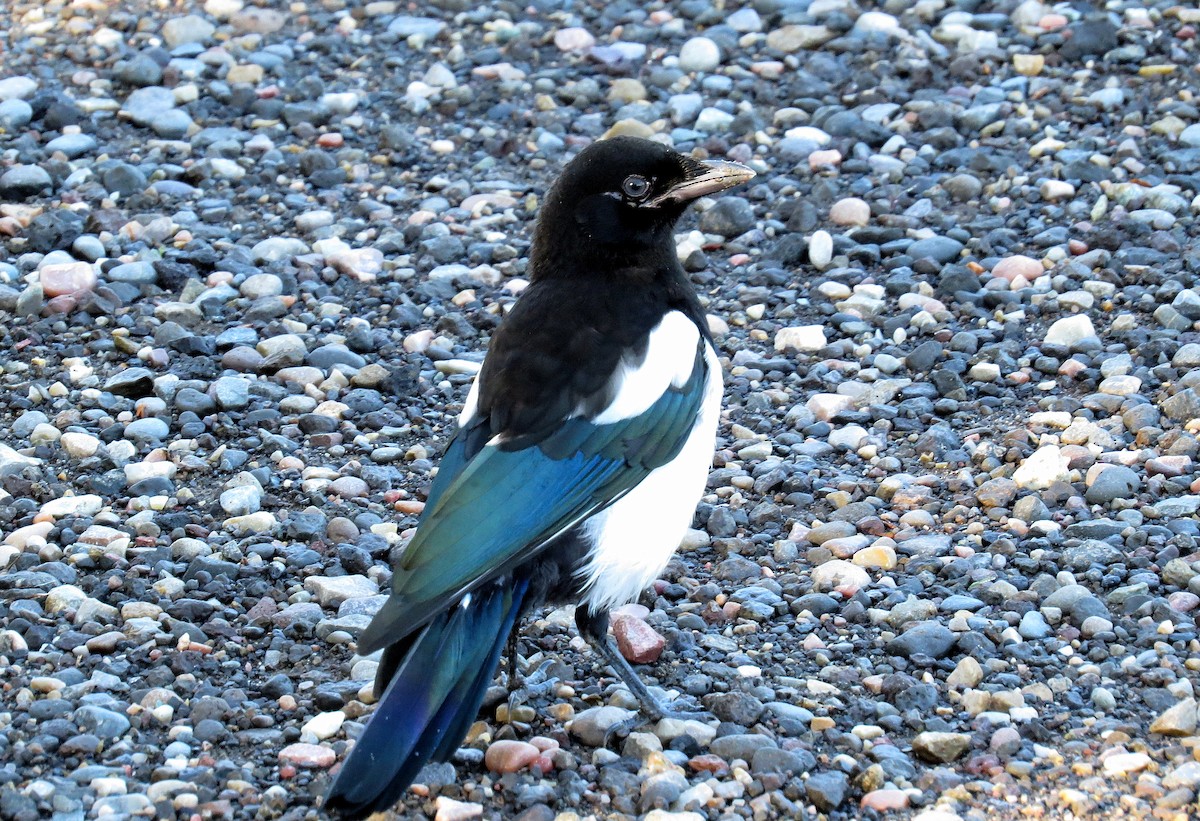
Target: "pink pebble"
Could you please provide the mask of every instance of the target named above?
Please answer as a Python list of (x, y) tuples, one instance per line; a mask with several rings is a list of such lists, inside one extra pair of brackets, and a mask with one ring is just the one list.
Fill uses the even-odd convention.
[(827, 166), (831, 166), (835, 167), (840, 165), (842, 158), (841, 152), (835, 149), (815, 150), (808, 157), (810, 169), (817, 170)]
[(298, 743), (287, 746), (279, 752), (280, 762), (302, 768), (324, 769), (332, 766), (336, 761), (336, 755), (331, 748), (318, 745), (303, 743)]
[(861, 809), (872, 809), (878, 811), (887, 811), (907, 808), (909, 804), (909, 796), (903, 791), (896, 789), (878, 789), (864, 795), (860, 803)]
[(48, 297), (55, 297), (74, 293), (80, 291), (91, 291), (97, 283), (97, 277), (91, 265), (84, 262), (72, 262), (68, 263), (48, 265), (42, 268), (39, 275), (44, 294)]
[(612, 623), (612, 628), (619, 650), (626, 659), (634, 663), (651, 663), (657, 660), (665, 646), (665, 639), (643, 620), (628, 614), (617, 617)]
[(1027, 282), (1032, 282), (1044, 274), (1045, 270), (1041, 262), (1028, 256), (1020, 255), (1015, 255), (1003, 259), (996, 263), (992, 270), (993, 275), (1011, 282), (1022, 276)]
[(492, 743), (488, 748), (485, 755), (485, 763), (489, 771), (503, 773), (516, 772), (527, 767), (539, 758), (541, 751), (535, 746), (526, 742), (511, 740), (500, 740)]

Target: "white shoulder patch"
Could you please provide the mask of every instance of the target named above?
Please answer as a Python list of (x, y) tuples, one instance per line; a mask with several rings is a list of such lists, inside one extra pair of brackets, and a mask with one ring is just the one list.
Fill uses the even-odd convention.
[(477, 411), (481, 376), (479, 374), (472, 382), (468, 395), (458, 417), (458, 424), (460, 428), (466, 427), (469, 422), (473, 419)]
[(636, 416), (646, 411), (670, 386), (679, 387), (686, 383), (696, 364), (696, 354), (700, 333), (695, 323), (680, 311), (671, 311), (650, 332), (646, 356), (639, 361), (622, 360), (612, 378), (614, 397), (611, 403), (591, 421), (597, 424), (609, 424)]

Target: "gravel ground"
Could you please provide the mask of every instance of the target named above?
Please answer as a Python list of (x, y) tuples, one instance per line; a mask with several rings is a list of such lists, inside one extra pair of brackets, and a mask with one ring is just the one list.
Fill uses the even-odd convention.
[(374, 661), (355, 656), (354, 641), (389, 583), (389, 560), (417, 519), (435, 462), (492, 330), (519, 291), (537, 197), (576, 149), (610, 131), (654, 136), (683, 150), (750, 163), (760, 178), (684, 221), (678, 250), (707, 302), (729, 382), (713, 475), (688, 539), (662, 581), (615, 622), (626, 652), (668, 693), (700, 700), (713, 720), (650, 725), (605, 748), (603, 733), (633, 702), (555, 611), (530, 619), (521, 644), (524, 678), (511, 701), (502, 677), (454, 763), (428, 769), (401, 812), (415, 818), (873, 819), (1196, 818), (1200, 775), (1197, 717), (1200, 467), (1200, 259), (1193, 242), (1200, 203), (1200, 109), (1195, 100), (1198, 10), (1167, 1), (1081, 3), (809, 0), (511, 3), (488, 0), (111, 3), (55, 0), (4, 4), (0, 115), (0, 615), (0, 818), (306, 818), (367, 713)]

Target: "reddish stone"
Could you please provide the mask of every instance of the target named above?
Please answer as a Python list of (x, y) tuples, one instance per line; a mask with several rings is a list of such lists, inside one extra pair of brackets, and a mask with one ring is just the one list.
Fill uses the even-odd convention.
[(507, 773), (516, 772), (525, 768), (537, 760), (541, 752), (536, 746), (522, 741), (510, 740), (500, 740), (492, 743), (488, 748), (485, 755), (485, 763), (490, 772)]
[(278, 606), (273, 599), (264, 596), (253, 606), (246, 613), (246, 621), (252, 624), (260, 620), (268, 620), (278, 612)]
[(281, 762), (300, 768), (323, 769), (331, 767), (336, 761), (336, 755), (332, 749), (320, 745), (297, 743), (286, 747), (278, 753)]
[(1031, 282), (1045, 273), (1045, 268), (1039, 260), (1023, 255), (1016, 255), (999, 260), (992, 269), (993, 276), (1001, 278), (1011, 282), (1020, 277), (1024, 278), (1027, 282)]
[(634, 663), (651, 663), (657, 660), (665, 646), (665, 639), (644, 621), (629, 615), (622, 615), (613, 621), (612, 628), (620, 651), (627, 660)]
[(73, 295), (60, 295), (50, 299), (45, 303), (44, 314), (49, 315), (70, 313), (75, 309), (78, 304), (78, 300)]
[(729, 767), (728, 763), (718, 756), (711, 754), (702, 754), (694, 757), (689, 760), (688, 765), (693, 771), (700, 772), (709, 772), (718, 775), (725, 773), (729, 771)]

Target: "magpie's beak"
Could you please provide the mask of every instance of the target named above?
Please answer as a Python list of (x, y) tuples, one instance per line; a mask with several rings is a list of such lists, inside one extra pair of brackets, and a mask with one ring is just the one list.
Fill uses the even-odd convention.
[(657, 196), (647, 201), (646, 206), (655, 207), (671, 202), (688, 202), (704, 196), (722, 191), (752, 179), (756, 174), (751, 168), (738, 163), (718, 160), (694, 161), (689, 168), (684, 179)]

